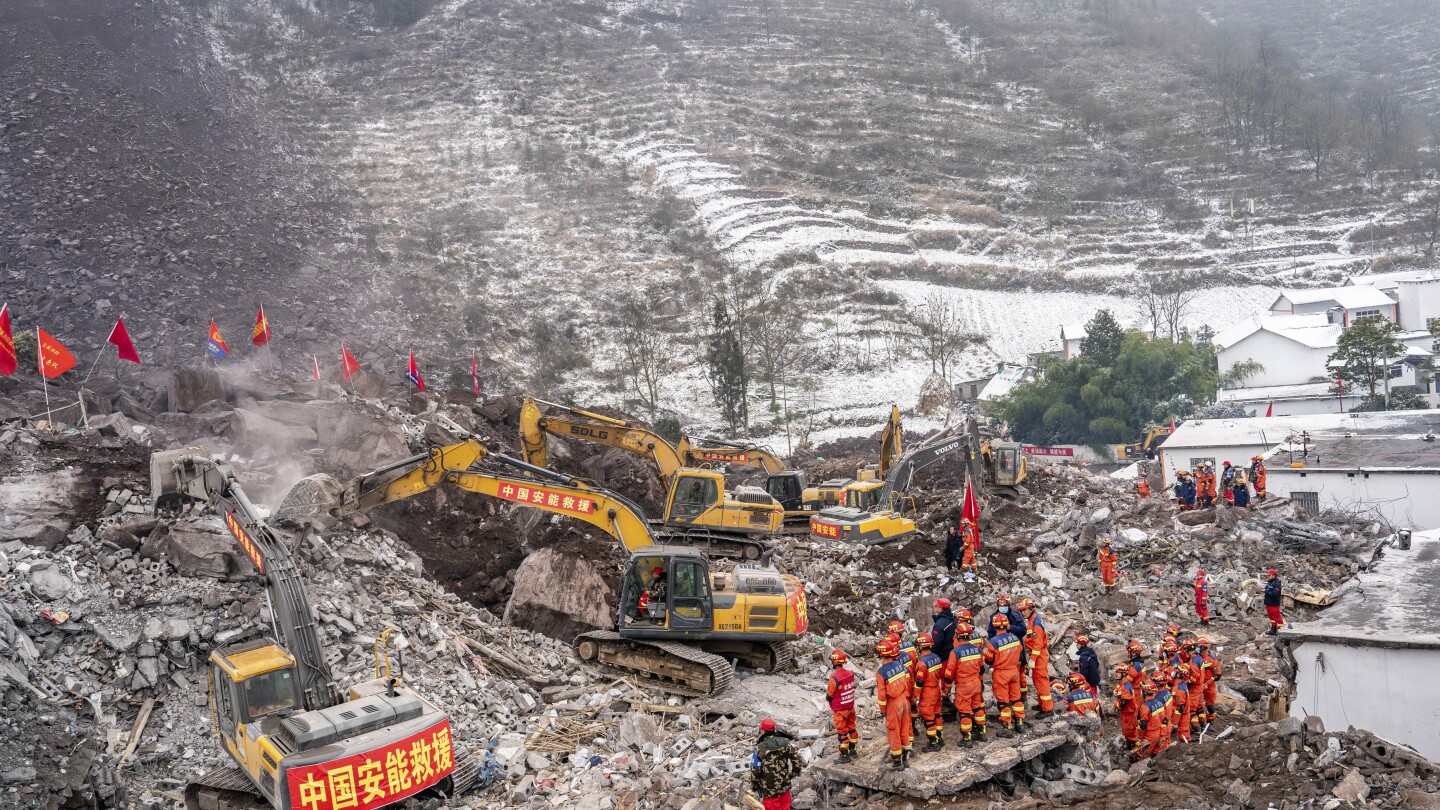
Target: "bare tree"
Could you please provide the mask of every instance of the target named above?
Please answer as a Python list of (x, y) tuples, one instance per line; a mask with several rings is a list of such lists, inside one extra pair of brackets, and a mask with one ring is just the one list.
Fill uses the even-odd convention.
[(776, 408), (786, 382), (810, 354), (810, 340), (807, 334), (808, 311), (798, 303), (796, 297), (771, 289), (767, 290), (755, 310), (755, 319), (750, 331), (752, 348), (760, 379), (767, 385), (771, 409)]
[(672, 370), (674, 359), (674, 338), (657, 319), (654, 309), (654, 301), (651, 296), (635, 293), (622, 300), (616, 312), (613, 328), (620, 351), (620, 371), (625, 385), (644, 403), (652, 422), (656, 417), (656, 410), (667, 374)]
[(922, 305), (916, 309), (912, 318), (912, 342), (932, 364), (932, 373), (939, 373), (942, 378), (948, 380), (950, 367), (967, 344), (968, 339), (960, 321), (958, 309), (950, 296), (940, 292), (931, 294)]
[(1176, 340), (1182, 335), (1184, 323), (1199, 294), (1198, 279), (1182, 271), (1148, 273), (1140, 292), (1140, 304), (1143, 312), (1152, 324), (1155, 337)]
[(1347, 126), (1347, 113), (1333, 93), (1325, 93), (1307, 101), (1301, 109), (1297, 122), (1297, 137), (1299, 144), (1313, 167), (1315, 180), (1320, 181), (1324, 166), (1344, 140)]
[(749, 425), (748, 396), (750, 380), (750, 359), (753, 355), (751, 344), (758, 308), (764, 297), (765, 281), (758, 270), (750, 270), (734, 274), (726, 278), (711, 291), (712, 300), (717, 299), (724, 304), (734, 325), (734, 338), (741, 367), (739, 371), (741, 389), (745, 394), (742, 398), (740, 420), (744, 436), (749, 437)]

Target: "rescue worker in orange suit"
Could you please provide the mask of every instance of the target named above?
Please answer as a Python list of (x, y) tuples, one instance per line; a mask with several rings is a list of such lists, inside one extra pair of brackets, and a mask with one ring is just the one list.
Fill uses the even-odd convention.
[(1036, 691), (1038, 714), (1043, 717), (1051, 714), (1054, 709), (1050, 687), (1048, 652), (1049, 641), (1047, 631), (1033, 599), (1026, 597), (1021, 600), (1017, 606), (1026, 621), (1027, 632), (1023, 640), (1027, 655), (1029, 672)]
[(933, 651), (933, 639), (927, 634), (921, 634), (917, 639), (919, 657), (914, 669), (914, 693), (918, 702), (919, 715), (924, 724), (927, 740), (927, 750), (938, 751), (943, 745), (943, 720), (941, 716), (943, 688), (943, 672), (945, 661)]
[(1208, 626), (1209, 620), (1208, 595), (1208, 578), (1203, 568), (1196, 571), (1196, 577), (1193, 585), (1195, 608), (1196, 613), (1202, 626)]
[(832, 720), (839, 743), (839, 761), (846, 764), (856, 757), (859, 737), (856, 722), (855, 697), (856, 682), (855, 673), (847, 667), (848, 657), (842, 650), (834, 650), (830, 656), (833, 669), (827, 682), (826, 696), (832, 713)]
[(1204, 724), (1212, 724), (1215, 718), (1214, 707), (1217, 697), (1217, 682), (1223, 674), (1223, 670), (1219, 660), (1213, 657), (1210, 651), (1211, 642), (1202, 636), (1197, 642), (1199, 656), (1203, 660), (1204, 676), (1203, 700), (1205, 709)]
[(1103, 587), (1106, 593), (1114, 591), (1118, 581), (1118, 558), (1112, 547), (1110, 538), (1106, 536), (1101, 541), (1097, 559)]
[(1262, 457), (1257, 455), (1251, 458), (1251, 474), (1250, 479), (1255, 491), (1255, 501), (1262, 502), (1266, 500), (1266, 487), (1267, 471)]
[(1268, 580), (1265, 589), (1263, 599), (1265, 609), (1271, 625), (1267, 635), (1276, 635), (1279, 628), (1283, 627), (1285, 623), (1281, 611), (1281, 607), (1283, 599), (1283, 586), (1278, 576), (1278, 571), (1272, 568), (1267, 573)]
[(876, 650), (883, 661), (875, 676), (877, 685), (877, 701), (885, 720), (885, 725), (890, 754), (895, 769), (901, 770), (907, 767), (911, 747), (913, 731), (910, 710), (913, 682), (896, 643), (887, 637), (877, 644)]
[(1182, 643), (1182, 658), (1186, 666), (1186, 678), (1190, 708), (1190, 732), (1192, 737), (1197, 735), (1205, 721), (1206, 713), (1203, 700), (1205, 681), (1204, 659), (1198, 654), (1197, 639), (1188, 636)]
[(1171, 690), (1184, 701), (1175, 731), (1181, 741), (1189, 743), (1192, 739), (1192, 733), (1198, 731), (1198, 714), (1203, 713), (1203, 696), (1191, 689), (1193, 670), (1189, 663), (1182, 662), (1174, 670), (1174, 684)]
[(650, 604), (665, 605), (667, 593), (665, 572), (663, 567), (657, 566), (652, 569), (650, 583), (640, 594), (638, 605), (639, 618), (644, 619), (648, 618), (647, 610)]
[(1126, 644), (1126, 653), (1131, 657), (1127, 665), (1125, 680), (1136, 686), (1145, 679), (1144, 674), (1145, 669), (1144, 648), (1140, 642), (1132, 640)]
[(1122, 735), (1127, 744), (1127, 750), (1133, 753), (1137, 748), (1139, 739), (1138, 732), (1138, 713), (1141, 702), (1139, 688), (1128, 678), (1129, 666), (1124, 663), (1117, 663), (1113, 669), (1116, 682), (1116, 686), (1113, 692), (1113, 705), (1119, 717)]
[(1136, 493), (1138, 497), (1142, 499), (1150, 497), (1151, 491), (1148, 480), (1142, 475), (1136, 479)]
[(1158, 690), (1155, 698), (1164, 701), (1167, 719), (1165, 730), (1160, 739), (1160, 746), (1154, 753), (1158, 753), (1169, 747), (1173, 739), (1178, 712), (1177, 703), (1173, 690), (1171, 671), (1167, 669), (1161, 668), (1156, 671), (1154, 676)]
[(1100, 706), (1088, 683), (1079, 673), (1071, 672), (1067, 677), (1065, 685), (1069, 689), (1064, 692), (1068, 712), (1083, 715), (1100, 714)]
[(1101, 683), (1101, 668), (1098, 656), (1094, 650), (1089, 646), (1090, 640), (1089, 636), (1083, 632), (1076, 636), (1075, 642), (1077, 649), (1078, 666), (1077, 671), (1085, 680), (1090, 690), (1098, 696)]
[(992, 693), (999, 708), (999, 720), (1003, 728), (1002, 735), (1006, 736), (1023, 730), (1025, 707), (1021, 690), (1026, 664), (1024, 646), (1021, 639), (1009, 630), (1009, 623), (1005, 614), (996, 613), (992, 620), (992, 634), (984, 650), (984, 662), (991, 667), (992, 678), (991, 683)]
[(948, 690), (950, 683), (955, 687), (953, 701), (961, 729), (961, 738), (957, 742), (957, 748), (975, 740), (985, 741), (987, 720), (983, 692), (984, 651), (970, 624), (963, 621), (956, 628), (957, 640), (943, 670), (942, 677)]
[(961, 564), (962, 572), (969, 571), (978, 572), (978, 564), (977, 555), (979, 548), (979, 534), (974, 522), (968, 519), (961, 519), (961, 547), (962, 551)]
[(1142, 699), (1137, 716), (1137, 729), (1139, 736), (1139, 743), (1131, 757), (1135, 759), (1153, 757), (1163, 749), (1161, 740), (1165, 739), (1168, 744), (1169, 707), (1167, 701), (1159, 696), (1156, 684), (1146, 680), (1140, 687)]
[(1213, 508), (1215, 504), (1216, 490), (1216, 479), (1213, 467), (1209, 462), (1202, 462), (1197, 468), (1195, 476), (1197, 487), (1197, 506), (1205, 508)]

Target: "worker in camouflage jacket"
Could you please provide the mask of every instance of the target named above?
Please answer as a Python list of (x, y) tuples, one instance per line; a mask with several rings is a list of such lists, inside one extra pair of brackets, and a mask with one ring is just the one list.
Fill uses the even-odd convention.
[(799, 775), (803, 765), (801, 758), (791, 745), (793, 737), (786, 731), (777, 729), (774, 719), (765, 718), (761, 723), (754, 756), (752, 760), (751, 779), (753, 790), (759, 795), (766, 810), (790, 810), (792, 781)]

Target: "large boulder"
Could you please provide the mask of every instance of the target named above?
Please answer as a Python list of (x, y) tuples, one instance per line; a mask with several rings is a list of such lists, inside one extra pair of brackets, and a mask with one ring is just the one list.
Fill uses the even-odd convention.
[(253, 566), (217, 515), (203, 518), (184, 518), (171, 525), (168, 532), (155, 531), (140, 548), (140, 556), (153, 559), (164, 555), (181, 575), (222, 580), (246, 577), (256, 573)]
[(170, 411), (187, 413), (210, 401), (226, 399), (226, 390), (223, 379), (217, 370), (206, 368), (184, 368), (174, 372), (170, 378), (168, 389), (168, 406)]
[(0, 479), (0, 542), (19, 540), (31, 545), (51, 549), (63, 542), (70, 529), (75, 506), (79, 499), (81, 484), (75, 473), (69, 470), (52, 471)]
[(372, 469), (382, 463), (394, 461), (411, 455), (402, 428), (396, 423), (383, 421), (340, 404), (330, 404), (322, 409), (323, 418), (319, 419), (317, 427), (319, 445), (324, 447), (330, 464), (352, 475)]
[(300, 444), (311, 445), (317, 440), (318, 434), (314, 428), (302, 425), (287, 424), (269, 418), (255, 411), (241, 409), (231, 413), (228, 434), (235, 444), (253, 454), (265, 450), (280, 454), (290, 453)]
[(526, 557), (516, 572), (513, 592), (504, 612), (503, 623), (522, 627), (568, 642), (583, 631), (613, 628), (612, 613), (616, 596), (590, 562), (577, 556), (564, 554), (548, 547)]

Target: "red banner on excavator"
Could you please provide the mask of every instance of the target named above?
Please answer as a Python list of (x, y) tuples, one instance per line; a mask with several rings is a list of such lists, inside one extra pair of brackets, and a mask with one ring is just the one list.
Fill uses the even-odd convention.
[(498, 497), (520, 503), (553, 508), (581, 515), (594, 514), (597, 508), (597, 502), (591, 499), (576, 496), (572, 494), (552, 490), (541, 487), (506, 483), (499, 486), (497, 493)]
[(225, 514), (225, 522), (227, 529), (231, 532), (235, 539), (259, 573), (264, 573), (264, 559), (255, 543), (231, 512), (227, 510)]
[(443, 721), (398, 741), (340, 759), (289, 769), (286, 776), (291, 809), (296, 810), (368, 810), (397, 803), (436, 784), (454, 771), (454, 759), (449, 721)]

